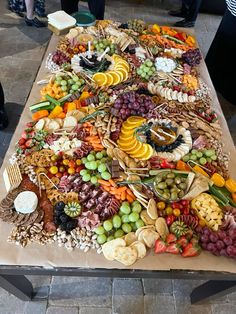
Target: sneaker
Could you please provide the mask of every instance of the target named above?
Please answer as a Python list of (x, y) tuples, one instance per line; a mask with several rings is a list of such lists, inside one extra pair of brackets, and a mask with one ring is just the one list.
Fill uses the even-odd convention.
[(181, 17), (185, 18), (186, 17), (186, 13), (185, 15), (181, 10), (172, 10), (167, 13), (170, 15), (176, 17)]
[(26, 16), (25, 18), (25, 22), (27, 26), (34, 26), (38, 28), (45, 27), (46, 27), (46, 24), (45, 23), (40, 21), (40, 20), (35, 17), (34, 19), (28, 19)]
[(5, 129), (8, 125), (9, 122), (8, 119), (5, 109), (0, 109), (0, 130), (1, 130)]
[(175, 27), (181, 27), (188, 28), (193, 27), (195, 26), (195, 22), (193, 21), (189, 21), (185, 19), (180, 21), (179, 21), (174, 24)]

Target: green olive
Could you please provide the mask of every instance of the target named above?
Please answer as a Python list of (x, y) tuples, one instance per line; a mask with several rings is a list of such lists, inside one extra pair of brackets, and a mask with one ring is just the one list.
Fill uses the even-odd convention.
[(181, 178), (177, 177), (175, 179), (175, 183), (178, 184), (182, 183), (181, 182)]
[(172, 192), (171, 195), (171, 200), (173, 200), (173, 201), (177, 199), (178, 197), (178, 196), (177, 192)]
[(157, 184), (161, 182), (162, 182), (162, 178), (157, 176), (155, 179), (155, 181)]
[(175, 178), (175, 174), (173, 173), (169, 173), (165, 176), (169, 179), (174, 179)]
[(172, 179), (166, 179), (166, 181), (165, 181), (168, 186), (171, 186), (174, 182), (174, 180)]
[(158, 188), (164, 190), (167, 186), (168, 185), (164, 182), (160, 182), (157, 186)]
[(185, 183), (180, 183), (179, 186), (180, 189), (185, 190), (187, 186), (187, 184)]
[(180, 191), (178, 194), (178, 196), (180, 199), (184, 197), (185, 194), (184, 191)]
[(170, 193), (164, 193), (163, 192), (162, 197), (166, 199), (170, 199)]
[(183, 177), (181, 178), (181, 182), (184, 182), (182, 183), (186, 182), (187, 179)]
[(164, 193), (164, 191), (160, 189), (156, 188), (157, 193), (162, 194)]

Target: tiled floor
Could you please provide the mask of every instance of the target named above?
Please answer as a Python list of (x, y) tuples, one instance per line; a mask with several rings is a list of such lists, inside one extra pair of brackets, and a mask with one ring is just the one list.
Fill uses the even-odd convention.
[[(200, 305), (190, 305), (189, 294), (194, 287), (200, 285), (202, 281), (138, 279), (125, 280), (121, 279), (106, 279), (98, 278), (83, 279), (71, 277), (41, 277), (29, 276), (41, 295), (45, 296), (47, 300), (40, 302), (22, 302), (0, 289), (0, 314), (62, 314), (66, 313), (95, 314), (106, 314), (110, 313), (123, 314), (161, 313), (168, 314), (214, 313), (229, 314), (236, 313), (236, 293), (212, 302), (208, 302)], [(10, 125), (4, 132), (0, 132), (0, 140), (2, 144), (0, 150), (0, 164), (7, 149), (9, 142), (22, 110), (41, 62), (48, 41), (51, 33), (46, 29), (38, 29), (25, 26), (23, 20), (6, 9), (6, 0), (0, 0), (1, 7), (0, 24), (0, 79), (4, 87), (6, 99), (6, 107), (10, 117)], [(126, 22), (128, 18), (140, 18), (152, 23), (156, 22), (160, 24), (171, 24), (178, 20), (167, 15), (167, 9), (171, 9), (171, 2), (178, 6), (179, 0), (107, 0), (106, 17)], [(220, 16), (200, 14), (196, 24), (196, 32), (201, 49), (204, 55), (206, 54), (220, 21)], [(236, 108), (220, 98), (223, 110), (228, 121), (232, 135), (236, 138)], [(47, 11), (52, 12), (59, 9), (59, 0), (47, 1)], [(86, 7), (85, 3), (81, 1), (81, 7)]]

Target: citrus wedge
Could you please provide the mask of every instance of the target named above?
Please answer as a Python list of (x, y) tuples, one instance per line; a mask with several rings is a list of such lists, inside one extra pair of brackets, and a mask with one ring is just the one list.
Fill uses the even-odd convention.
[(118, 73), (114, 71), (110, 71), (106, 73), (109, 74), (112, 76), (113, 80), (113, 85), (116, 85), (120, 83), (121, 82), (121, 78), (119, 74), (116, 74)]
[(131, 140), (134, 138), (133, 133), (132, 131), (132, 134), (128, 135), (124, 134), (121, 133), (119, 137), (119, 140), (123, 142), (133, 141)]
[(148, 160), (153, 154), (153, 148), (148, 144), (143, 144), (142, 147), (143, 145), (141, 152), (139, 153), (135, 153), (131, 155), (131, 157), (143, 160)]
[(119, 67), (116, 69), (115, 67), (115, 71), (119, 73), (119, 74), (122, 73), (123, 77), (123, 81), (126, 81), (128, 79), (129, 75), (128, 71), (124, 68)]
[(137, 125), (137, 123), (139, 124), (140, 122), (140, 124), (145, 122), (146, 120), (146, 119), (140, 116), (130, 116), (127, 120), (127, 122), (131, 125)]
[(106, 74), (99, 72), (97, 73), (95, 73), (92, 78), (97, 84), (100, 88), (100, 86), (104, 86), (106, 85), (108, 80)]
[(122, 61), (123, 61), (123, 58), (120, 56), (116, 54), (113, 54), (112, 57), (115, 62)]

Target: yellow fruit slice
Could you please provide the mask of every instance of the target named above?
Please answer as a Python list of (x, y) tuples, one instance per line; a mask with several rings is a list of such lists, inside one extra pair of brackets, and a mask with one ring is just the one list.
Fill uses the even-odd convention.
[(141, 147), (142, 149), (142, 143), (138, 141), (137, 140), (136, 144), (130, 147), (125, 150), (127, 153), (131, 155), (134, 152), (140, 151)]
[(119, 68), (115, 68), (115, 72), (116, 71), (120, 73), (121, 72), (123, 76), (123, 81), (126, 81), (128, 79), (129, 75), (128, 71), (124, 68), (118, 67)]
[(116, 63), (115, 64), (116, 69), (118, 66), (124, 67), (122, 68), (125, 68), (128, 72), (130, 68), (128, 63), (126, 61), (120, 60), (122, 61), (119, 61)]
[(106, 73), (109, 74), (112, 76), (113, 80), (113, 85), (116, 85), (120, 83), (121, 82), (121, 78), (118, 73), (114, 71), (110, 71)]
[(109, 86), (111, 86), (113, 83), (113, 76), (109, 73), (105, 73), (107, 77), (107, 81), (106, 85)]
[(147, 160), (152, 157), (153, 153), (153, 148), (148, 144), (143, 144), (143, 151), (138, 154), (132, 154), (131, 157), (143, 160)]
[(132, 147), (135, 143), (136, 145), (137, 139), (133, 137), (131, 140), (127, 141), (123, 141), (120, 139), (117, 141), (118, 145), (122, 148), (127, 148)]
[(141, 121), (137, 121), (136, 123), (132, 123), (132, 124), (127, 121), (125, 121), (122, 125), (122, 130), (129, 130), (133, 129), (133, 130), (138, 127), (142, 125), (143, 121), (139, 122)]
[(134, 137), (133, 135), (133, 131), (130, 135), (128, 134), (129, 135), (123, 134), (121, 133), (119, 137), (119, 140), (123, 142), (131, 141)]
[(97, 84), (99, 87), (102, 86), (106, 85), (108, 80), (106, 74), (99, 72), (95, 74), (94, 74), (92, 78), (93, 78), (93, 79)]
[(141, 123), (140, 124), (145, 122), (146, 120), (145, 118), (138, 116), (130, 116), (127, 120), (128, 123), (132, 125), (134, 124), (136, 125), (137, 123)]
[(119, 71), (114, 69), (114, 71), (118, 74), (121, 79), (121, 82), (124, 81), (124, 75), (122, 71)]
[(128, 137), (132, 135), (133, 135), (134, 131), (133, 129), (128, 130), (126, 129), (121, 129), (121, 135), (119, 136), (123, 136)]
[(113, 54), (112, 57), (115, 62), (118, 62), (119, 61), (124, 59), (120, 56), (116, 54)]

